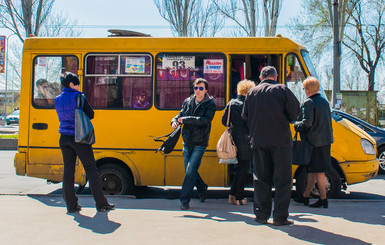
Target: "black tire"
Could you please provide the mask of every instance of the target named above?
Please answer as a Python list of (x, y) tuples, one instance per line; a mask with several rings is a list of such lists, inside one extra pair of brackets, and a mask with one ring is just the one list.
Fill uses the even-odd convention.
[[(326, 172), (325, 173), (327, 181), (326, 180), (327, 197), (329, 198), (333, 198), (337, 197), (340, 193), (342, 184), (341, 183), (341, 179), (337, 171), (333, 168), (332, 169)], [(296, 179), (296, 188), (297, 196), (302, 196), (306, 188), (307, 180), (307, 172), (305, 168), (302, 168), (299, 173)], [(310, 194), (314, 197), (319, 197), (320, 195), (317, 184), (316, 183)]]
[(119, 195), (134, 194), (134, 182), (131, 174), (123, 167), (117, 164), (104, 164), (98, 168), (99, 178), (104, 194), (109, 195)]
[(382, 147), (378, 148), (378, 153), (379, 165), (379, 169), (378, 173), (381, 174), (385, 174), (385, 146), (380, 146)]

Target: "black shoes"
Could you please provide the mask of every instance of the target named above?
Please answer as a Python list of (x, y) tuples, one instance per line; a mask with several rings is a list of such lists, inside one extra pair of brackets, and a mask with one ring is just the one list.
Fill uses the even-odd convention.
[(275, 221), (274, 220), (273, 225), (278, 226), (293, 225), (294, 223), (294, 221), (288, 220), (287, 219), (283, 221)]
[(207, 190), (208, 189), (208, 185), (207, 184), (202, 192), (199, 192), (199, 198), (200, 202), (205, 202), (206, 198)]
[(77, 204), (74, 208), (71, 209), (67, 209), (67, 213), (75, 213), (81, 211), (82, 207), (81, 205)]
[(255, 218), (255, 221), (261, 224), (267, 224), (267, 220), (263, 219), (261, 219)]
[(107, 202), (107, 205), (97, 208), (97, 211), (100, 212), (106, 211), (113, 210), (115, 206), (114, 204), (108, 204)]
[(318, 201), (314, 203), (309, 205), (309, 207), (316, 208), (321, 208), (319, 207), (328, 208), (328, 200), (326, 199), (319, 199)]
[(298, 197), (293, 199), (294, 201), (298, 203), (302, 203), (306, 206), (309, 206), (309, 199), (310, 199), (309, 197), (305, 197), (301, 195), (301, 196)]
[(189, 203), (187, 202), (183, 203), (182, 203), (180, 207), (181, 210), (186, 210), (190, 208), (189, 205)]

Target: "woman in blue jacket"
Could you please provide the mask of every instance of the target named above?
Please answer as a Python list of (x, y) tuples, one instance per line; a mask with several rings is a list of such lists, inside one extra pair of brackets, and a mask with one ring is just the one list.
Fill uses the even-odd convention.
[[(96, 164), (93, 153), (92, 146), (87, 144), (76, 143), (74, 139), (75, 135), (75, 110), (77, 106), (77, 97), (82, 94), (79, 90), (79, 86), (80, 82), (78, 76), (69, 72), (67, 72), (61, 75), (61, 83), (64, 88), (62, 92), (55, 100), (55, 106), (60, 122), (59, 132), (61, 135), (59, 142), (60, 148), (62, 152), (64, 165), (63, 182), (63, 197), (66, 203), (68, 213), (71, 213), (80, 211), (82, 207), (78, 204), (78, 199), (75, 193), (74, 186), (74, 178), (76, 158), (77, 156), (82, 163), (89, 181), (90, 189), (96, 203), (97, 211), (105, 211), (114, 209), (114, 204), (109, 204), (103, 193), (99, 180), (99, 175), (96, 168)], [(85, 98), (83, 109), (91, 120), (94, 116), (94, 111)]]

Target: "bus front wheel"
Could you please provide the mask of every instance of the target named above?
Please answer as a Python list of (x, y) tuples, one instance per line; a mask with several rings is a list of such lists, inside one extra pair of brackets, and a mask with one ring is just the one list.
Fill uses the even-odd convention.
[[(326, 193), (328, 198), (334, 198), (338, 196), (341, 191), (341, 179), (337, 171), (333, 168), (331, 168), (331, 169), (325, 172), (326, 178)], [(306, 188), (307, 180), (307, 173), (306, 168), (302, 168), (299, 173), (296, 179), (296, 188), (297, 196), (302, 196)], [(317, 184), (315, 184), (311, 191), (311, 196), (315, 197), (319, 197), (320, 195), (319, 190)]]
[(104, 194), (109, 195), (119, 195), (132, 194), (134, 190), (134, 184), (133, 179), (130, 173), (128, 173), (126, 169), (121, 166), (117, 164), (104, 164), (98, 168), (100, 184), (101, 184)]

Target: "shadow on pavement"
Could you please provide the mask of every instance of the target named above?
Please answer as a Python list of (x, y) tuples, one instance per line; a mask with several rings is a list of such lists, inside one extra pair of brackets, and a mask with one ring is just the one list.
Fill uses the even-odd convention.
[[(327, 244), (333, 241), (333, 244), (369, 244), (359, 239), (316, 228), (310, 225), (318, 222), (317, 217), (332, 223), (340, 222), (344, 224), (345, 220), (349, 222), (385, 226), (385, 209), (383, 208), (384, 202), (380, 201), (366, 201), (364, 202), (356, 200), (343, 201), (339, 200), (331, 200), (328, 209), (314, 209), (292, 202), (290, 208), (290, 218), (296, 221), (293, 226), (276, 227), (271, 224), (266, 225), (275, 230), (279, 230), (286, 233), (290, 236), (305, 241), (321, 244)], [(204, 204), (195, 199), (191, 203), (191, 209), (186, 212), (179, 210), (179, 200), (174, 200), (138, 199), (122, 197), (118, 197), (108, 196), (108, 200), (117, 205), (117, 213), (119, 209), (142, 210), (149, 210), (172, 211), (176, 212), (175, 218), (202, 219), (218, 222), (243, 222), (246, 224), (254, 226), (262, 226), (254, 221), (254, 214), (252, 214), (252, 203), (242, 206), (228, 205), (226, 199), (220, 200), (208, 199)], [(79, 223), (79, 227), (91, 230), (96, 233), (105, 234), (112, 233), (122, 225), (108, 219), (108, 213), (101, 212), (92, 217), (85, 216), (80, 213), (76, 214), (72, 214), (75, 221)], [(29, 197), (43, 203), (48, 206), (56, 206), (63, 207), (63, 212), (65, 212), (65, 207), (61, 196), (29, 195)], [(94, 202), (91, 196), (84, 196), (79, 198), (81, 206), (85, 207), (94, 208)]]
[(80, 227), (91, 230), (95, 233), (103, 234), (107, 234), (112, 233), (116, 230), (121, 226), (121, 224), (113, 221), (109, 220), (108, 216), (108, 212), (97, 212), (94, 217), (91, 217), (84, 215), (80, 213), (75, 213), (67, 214), (73, 216), (75, 221), (78, 222), (79, 226)]

